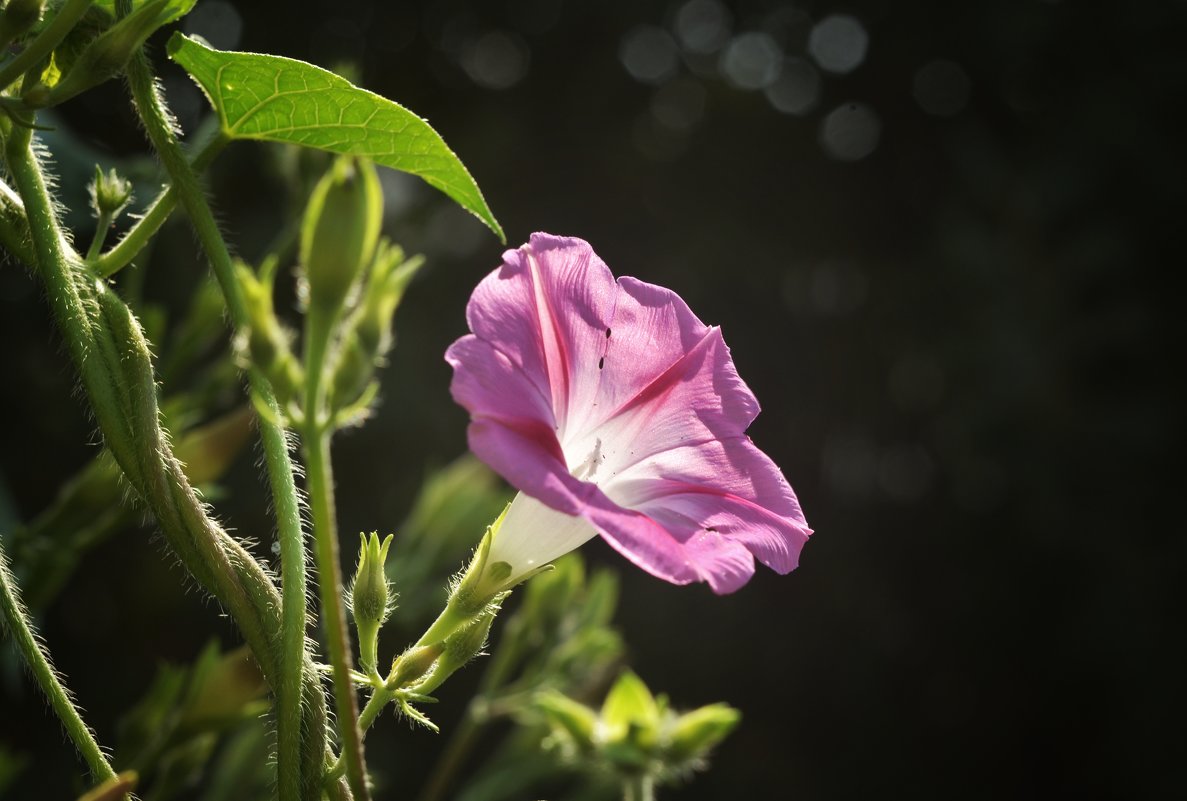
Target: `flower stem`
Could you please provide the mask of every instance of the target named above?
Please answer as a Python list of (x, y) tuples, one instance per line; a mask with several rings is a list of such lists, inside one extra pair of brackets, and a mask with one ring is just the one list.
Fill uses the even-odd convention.
[[(128, 265), (144, 248), (169, 217), (177, 205), (178, 191), (171, 185), (160, 193), (147, 210), (114, 246), (100, 256), (97, 252), (87, 254), (87, 262), (99, 277), (109, 277)], [(204, 171), (230, 140), (220, 132), (206, 142), (199, 150), (190, 163), (191, 170), (196, 173)]]
[(315, 304), (311, 304), (306, 320), (305, 361), (306, 378), (305, 431), (302, 440), (314, 540), (322, 623), (333, 673), (333, 687), (343, 761), (351, 790), (360, 801), (368, 799), (358, 709), (351, 674), (353, 666), (343, 595), (330, 446), (331, 431), (327, 430), (324, 417), (326, 357), (333, 325), (333, 316), (326, 313)]
[[(149, 137), (171, 179), (176, 196), (186, 210), (222, 290), (234, 328), (242, 332), (249, 323), (244, 297), (235, 275), (232, 259), (194, 172), (187, 161), (171, 125), (143, 51), (130, 60), (126, 69), (132, 96)], [(299, 518), (290, 513), (298, 504), (291, 471), (283, 431), (268, 419), (258, 419), (268, 456), (265, 463), (280, 521), (282, 548), (287, 541), (289, 549), (287, 579), (282, 586), (282, 627), (284, 634), (274, 685), (278, 693), (315, 680), (306, 669), (304, 647), (298, 655), (289, 649), (300, 630), (302, 640), (305, 587), (296, 568), (292, 545), (300, 543)], [(290, 692), (279, 698), (278, 727), (284, 727), (277, 740), (285, 745), (277, 757), (282, 801), (295, 801), (322, 783), (322, 761), (308, 757), (324, 750), (324, 731), (306, 727), (305, 736), (316, 741), (305, 743), (305, 760), (291, 750), (294, 742), (302, 742), (300, 720), (294, 720), (293, 710), (301, 708), (300, 695)], [(266, 377), (254, 366), (248, 372), (253, 393), (275, 406), (275, 399)], [(305, 709), (311, 720), (321, 717), (321, 710)], [(314, 699), (322, 694), (318, 692), (306, 694)], [(294, 792), (297, 787), (305, 787), (305, 793)]]
[(0, 69), (0, 89), (6, 88), (53, 51), (76, 25), (92, 4), (93, 0), (66, 0), (40, 34), (29, 43), (24, 50)]
[[(287, 438), (277, 426), (261, 423), (261, 433), (268, 473), (272, 482), (281, 561), (282, 599), (281, 670), (277, 685), (278, 777), (280, 799), (298, 799), (302, 797), (301, 760), (302, 739), (301, 734), (303, 684), (307, 678), (305, 669), (307, 616), (306, 599), (307, 580), (305, 543), (292, 463)], [(257, 395), (276, 419), (281, 417), (280, 406), (266, 381), (256, 386)]]
[(651, 776), (644, 774), (633, 776), (624, 779), (624, 801), (654, 801), (655, 797), (654, 788), (654, 781)]
[(100, 252), (108, 232), (113, 222), (113, 215), (108, 211), (100, 211), (97, 216), (96, 229), (90, 246), (85, 257), (88, 262), (93, 261)]
[(0, 180), (0, 244), (20, 261), (32, 268), (35, 264), (35, 257), (29, 242), (28, 225), (22, 201), (12, 188)]
[(66, 733), (87, 764), (95, 783), (114, 778), (115, 774), (89, 728), (82, 719), (70, 696), (50, 662), (46, 649), (40, 643), (19, 596), (15, 580), (9, 570), (6, 557), (0, 544), (0, 608), (5, 630), (11, 635), (16, 647), (60, 720)]

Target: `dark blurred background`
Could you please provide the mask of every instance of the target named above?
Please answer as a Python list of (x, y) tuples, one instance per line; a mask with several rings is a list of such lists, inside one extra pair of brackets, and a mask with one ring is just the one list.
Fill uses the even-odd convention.
[[(233, 3), (203, 0), (182, 26), (220, 47), (281, 54), (331, 67), (352, 62), (359, 83), (426, 116), (472, 171), (515, 247), (536, 230), (586, 237), (614, 271), (675, 288), (705, 321), (721, 325), (741, 373), (765, 407), (749, 433), (784, 468), (816, 533), (791, 577), (761, 571), (739, 594), (717, 599), (703, 586), (675, 589), (632, 569), (600, 542), (587, 547), (590, 560), (623, 568), (620, 620), (638, 673), (682, 707), (726, 699), (746, 715), (707, 774), (661, 798), (1171, 798), (1182, 792), (1184, 777), (1183, 497), (1183, 131), (1179, 116), (1187, 88), (1184, 3), (937, 2), (611, 1)], [(465, 330), (463, 308), (472, 286), (499, 261), (500, 245), (482, 226), (415, 179), (387, 172), (388, 232), (429, 262), (397, 318), (398, 338), (377, 418), (336, 443), (342, 530), (394, 530), (426, 469), (463, 453), (466, 415), (449, 401), (444, 348)], [(232, 644), (235, 633), (182, 579), (164, 550), (143, 532), (101, 545), (42, 619), (43, 633), (103, 740), (162, 660), (189, 661), (212, 633)], [(0, 267), (0, 338), (4, 360), (2, 478), (12, 516), (31, 519), (93, 452), (95, 438), (37, 283), (12, 263)], [(255, 145), (236, 146), (214, 166), (211, 186), (230, 240), (246, 259), (259, 259), (285, 213), (281, 187)], [(117, 84), (69, 104), (62, 121), (107, 165), (144, 151)], [(181, 223), (166, 228), (144, 281), (147, 296), (180, 308), (204, 270)], [(36, 751), (43, 776), (75, 769), (55, 726), (29, 694), (2, 703), (4, 739)], [(248, 451), (225, 479), (218, 511), (238, 531), (266, 539), (271, 528), (262, 480)], [(414, 780), (437, 742), (387, 721), (368, 744), (372, 766)], [(206, 103), (180, 71), (162, 63), (166, 92), (187, 132), (198, 124)], [(80, 229), (86, 229), (82, 171), (62, 183)], [(9, 732), (18, 715), (43, 727)], [(455, 706), (434, 715), (448, 729)]]

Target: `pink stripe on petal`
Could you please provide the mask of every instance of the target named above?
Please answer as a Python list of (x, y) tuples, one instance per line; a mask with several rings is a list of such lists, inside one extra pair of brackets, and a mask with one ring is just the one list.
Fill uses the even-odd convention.
[(503, 266), (486, 277), (475, 290), (467, 309), (467, 318), (473, 333), (507, 356), (551, 400), (559, 427), (564, 430), (572, 409), (586, 407), (593, 399), (598, 380), (596, 365), (605, 350), (605, 332), (618, 289), (612, 273), (587, 244), (581, 240), (534, 234), (529, 245), (505, 252)]

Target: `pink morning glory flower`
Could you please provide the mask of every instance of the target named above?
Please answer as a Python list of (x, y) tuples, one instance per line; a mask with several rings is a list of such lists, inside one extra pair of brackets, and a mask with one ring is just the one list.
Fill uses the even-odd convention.
[(455, 342), (445, 356), (454, 369), (451, 394), (471, 415), (468, 437), (471, 449), (520, 491), (493, 537), (488, 563), (509, 563), (513, 580), (575, 548), (598, 533), (636, 566), (677, 585), (705, 580), (716, 593), (734, 592), (753, 576), (755, 559), (783, 574), (793, 570), (810, 532), (793, 491), (778, 468), (744, 433), (760, 410), (756, 399), (738, 375), (719, 329), (704, 325), (675, 292), (628, 277), (616, 279), (586, 241), (535, 233), (528, 244), (504, 254), (502, 265), (477, 285), (466, 312), (471, 333)]

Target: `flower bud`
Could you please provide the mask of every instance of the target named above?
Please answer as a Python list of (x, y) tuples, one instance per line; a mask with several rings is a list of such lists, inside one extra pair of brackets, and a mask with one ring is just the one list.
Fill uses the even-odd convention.
[(88, 187), (92, 208), (101, 219), (105, 217), (114, 221), (132, 199), (132, 186), (131, 181), (119, 175), (114, 167), (105, 175), (100, 167), (96, 164), (95, 175)]
[(544, 717), (554, 730), (563, 731), (579, 752), (587, 752), (594, 748), (594, 739), (598, 724), (598, 717), (594, 710), (554, 690), (539, 693), (532, 701), (532, 707)]
[(725, 704), (717, 703), (696, 709), (677, 718), (670, 732), (670, 755), (674, 761), (697, 760), (705, 756), (707, 752), (723, 740), (740, 722), (741, 712)]
[(388, 689), (399, 689), (411, 686), (426, 674), (432, 667), (445, 648), (444, 643), (437, 643), (429, 645), (414, 647), (406, 651), (393, 661), (392, 672), (390, 677), (386, 683)]
[(107, 30), (89, 42), (78, 55), (70, 69), (43, 100), (41, 105), (52, 105), (60, 103), (115, 76), (153, 32), (188, 12), (193, 3), (170, 0), (151, 0), (141, 4)]
[(249, 319), (246, 348), (252, 363), (267, 376), (282, 407), (298, 395), (302, 382), (301, 369), (290, 348), (290, 337), (275, 315), (273, 300), (273, 282), (275, 271), (275, 260), (269, 260), (262, 265), (258, 275), (247, 265), (241, 262), (236, 264), (236, 273), (243, 292)]
[(377, 641), (379, 628), (385, 623), (391, 611), (389, 587), (384, 568), (384, 564), (393, 538), (390, 534), (380, 543), (377, 533), (372, 533), (369, 538), (363, 535), (356, 572), (351, 589), (351, 610), (359, 636), (360, 650), (360, 661), (365, 671), (375, 671), (377, 660)]
[(423, 259), (418, 257), (405, 261), (402, 249), (384, 240), (380, 245), (366, 280), (362, 299), (344, 334), (341, 352), (335, 370), (331, 392), (331, 404), (334, 409), (342, 409), (353, 403), (362, 395), (392, 344), (392, 320), (409, 282), (423, 263)]
[(607, 695), (600, 713), (602, 741), (608, 743), (630, 741), (632, 745), (650, 746), (656, 739), (661, 713), (660, 706), (643, 681), (632, 671), (626, 670), (619, 677)]
[(367, 161), (343, 158), (339, 159), (315, 187), (307, 208), (301, 232), (300, 255), (308, 283), (310, 306), (331, 317), (337, 315), (359, 276), (374, 254), (382, 221), (382, 192), (373, 166)]
[(492, 604), (476, 621), (454, 633), (445, 640), (444, 649), (439, 659), (431, 680), (434, 689), (451, 675), (480, 654), (486, 644), (490, 629), (498, 610), (497, 604)]

